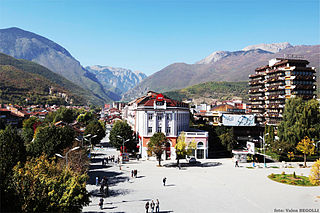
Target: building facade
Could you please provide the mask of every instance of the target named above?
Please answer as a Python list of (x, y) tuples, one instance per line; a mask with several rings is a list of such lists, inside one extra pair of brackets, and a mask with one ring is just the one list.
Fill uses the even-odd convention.
[(254, 74), (249, 76), (250, 80), (249, 82), (250, 88), (249, 92), (250, 96), (249, 98), (250, 104), (249, 106), (251, 113), (255, 113), (260, 124), (261, 125), (267, 124), (268, 125), (278, 125), (282, 119), (282, 115), (284, 111), (285, 100), (292, 97), (300, 97), (306, 100), (315, 98), (314, 93), (316, 89), (316, 84), (315, 86), (316, 78), (315, 73), (316, 71), (314, 67), (306, 67), (310, 63), (306, 60), (296, 59), (289, 59), (277, 58), (269, 61), (269, 65), (257, 68)]
[(127, 107), (124, 108), (123, 113), (124, 118), (133, 129), (135, 133), (139, 136), (140, 153), (143, 158), (147, 158), (147, 145), (154, 133), (161, 132), (165, 134), (168, 140), (165, 146), (165, 151), (163, 155), (163, 159), (176, 159), (175, 146), (177, 142), (177, 139), (181, 132), (185, 132), (186, 142), (195, 141), (198, 147), (195, 153), (196, 158), (207, 158), (208, 154), (208, 133), (200, 131), (190, 131), (189, 126), (189, 118), (190, 114), (188, 104), (171, 99), (168, 98), (160, 94), (150, 91), (147, 95), (139, 98), (129, 103)]

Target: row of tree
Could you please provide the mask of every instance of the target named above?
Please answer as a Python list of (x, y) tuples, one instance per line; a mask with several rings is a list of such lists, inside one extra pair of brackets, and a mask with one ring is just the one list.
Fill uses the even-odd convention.
[[(89, 194), (86, 190), (86, 182), (88, 178), (87, 171), (89, 163), (87, 155), (87, 150), (83, 148), (75, 150), (68, 155), (68, 166), (65, 159), (55, 157), (56, 153), (65, 156), (70, 149), (83, 144), (75, 139), (79, 134), (70, 124), (77, 120), (80, 126), (85, 128), (84, 135), (97, 135), (90, 141), (94, 144), (99, 142), (105, 135), (105, 129), (104, 124), (97, 120), (93, 112), (87, 112), (84, 110), (61, 108), (59, 110), (49, 113), (44, 120), (40, 120), (34, 117), (24, 120), (22, 132), (14, 129), (10, 126), (6, 126), (5, 130), (0, 130), (0, 171), (1, 181), (0, 185), (1, 195), (1, 211), (4, 212), (12, 211), (17, 212), (77, 212), (81, 210), (83, 206), (89, 204)], [(63, 125), (55, 125), (58, 121), (63, 121)]]

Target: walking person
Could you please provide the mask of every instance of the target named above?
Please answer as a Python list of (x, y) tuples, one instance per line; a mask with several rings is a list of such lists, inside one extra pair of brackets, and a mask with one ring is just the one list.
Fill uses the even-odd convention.
[(149, 202), (147, 202), (145, 206), (146, 212), (147, 213), (148, 213), (149, 206)]
[(166, 181), (166, 177), (164, 177), (163, 180), (163, 184), (165, 187)]
[(101, 211), (103, 208), (103, 201), (104, 201), (102, 197), (101, 196), (99, 204)]
[(155, 204), (153, 200), (152, 201), (150, 206), (151, 208), (151, 213), (154, 213)]
[(157, 198), (156, 203), (156, 212), (159, 213), (159, 200)]
[(235, 167), (239, 167), (239, 163), (238, 165), (239, 160), (237, 159), (235, 159)]
[(96, 180), (96, 186), (98, 186), (99, 181), (99, 177), (97, 175)]

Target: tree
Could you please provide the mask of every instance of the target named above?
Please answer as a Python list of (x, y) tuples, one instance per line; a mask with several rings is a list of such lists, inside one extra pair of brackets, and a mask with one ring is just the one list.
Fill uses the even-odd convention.
[(81, 174), (74, 172), (66, 167), (59, 167), (54, 160), (48, 160), (44, 154), (38, 158), (34, 158), (24, 164), (19, 163), (14, 169), (14, 173), (13, 178), (15, 191), (18, 195), (21, 206), (20, 211), (25, 212), (80, 212), (83, 206), (89, 204), (89, 194), (86, 189), (86, 182), (89, 177), (85, 174)]
[(105, 137), (106, 133), (105, 134), (105, 129), (99, 121), (95, 119), (95, 120), (90, 121), (88, 125), (86, 127), (84, 134), (86, 135), (91, 134), (91, 136), (98, 135), (95, 137), (91, 138), (91, 144), (95, 145), (96, 144), (100, 143), (101, 140)]
[(314, 144), (313, 143), (307, 135), (306, 137), (299, 142), (296, 148), (297, 150), (302, 152), (304, 155), (304, 167), (306, 167), (306, 157), (307, 155), (311, 155), (314, 154), (315, 148)]
[(314, 185), (320, 185), (320, 159), (318, 159), (313, 165), (311, 169), (311, 171), (309, 177), (310, 182)]
[(12, 204), (12, 200), (15, 200), (14, 193), (11, 187), (12, 183), (11, 181), (12, 177), (12, 170), (15, 165), (20, 161), (25, 162), (26, 152), (23, 140), (18, 133), (16, 129), (14, 129), (10, 126), (7, 126), (5, 130), (0, 130), (0, 179), (1, 201), (1, 212), (16, 211), (16, 210)]
[(55, 153), (60, 153), (66, 148), (72, 145), (74, 140), (75, 133), (73, 129), (72, 128), (68, 126), (62, 127), (51, 126), (47, 126), (45, 127), (38, 127), (35, 134), (35, 138), (33, 142), (30, 143), (27, 147), (27, 151), (33, 156), (39, 156), (43, 153), (47, 154), (50, 157), (54, 156)]
[(78, 111), (76, 110), (63, 107), (62, 107), (57, 110), (58, 111), (52, 112), (51, 112), (46, 116), (45, 121), (46, 122), (50, 122), (48, 123), (62, 121), (66, 123), (71, 123), (76, 119), (78, 115)]
[(86, 112), (82, 114), (81, 114), (77, 117), (77, 121), (80, 123), (84, 124), (85, 125), (89, 124), (90, 121), (94, 119), (94, 115), (90, 112)]
[(161, 132), (157, 132), (159, 133), (156, 133), (151, 137), (149, 142), (148, 145), (148, 151), (155, 154), (159, 163), (159, 166), (161, 166), (161, 156), (163, 152), (166, 141), (167, 143), (167, 140), (166, 136)]
[(118, 149), (122, 146), (123, 142), (123, 140), (126, 141), (125, 146), (126, 146), (129, 144), (135, 144), (134, 140), (134, 136), (133, 131), (126, 121), (116, 121), (113, 126), (113, 127), (110, 132), (109, 138), (111, 145)]
[(231, 129), (228, 130), (224, 133), (218, 136), (222, 144), (223, 145), (224, 145), (229, 152), (231, 152), (235, 145), (236, 141), (234, 138), (233, 131), (232, 127)]
[(279, 139), (285, 147), (281, 148), (284, 152), (293, 151), (299, 141), (301, 141), (306, 135), (310, 138), (318, 139), (320, 135), (320, 122), (319, 124), (320, 117), (320, 113), (319, 104), (316, 100), (312, 99), (308, 101), (305, 101), (300, 98), (291, 98), (286, 100), (285, 109), (283, 115), (283, 119), (280, 123), (278, 129), (278, 133)]
[(193, 150), (196, 148), (196, 145), (194, 141), (187, 144), (185, 140), (185, 133), (183, 132), (182, 131), (177, 140), (177, 142), (175, 146), (177, 157), (177, 165), (179, 165), (179, 162), (180, 158), (184, 158), (184, 156), (189, 155), (191, 155)]
[(22, 136), (25, 143), (28, 144), (32, 141), (34, 134), (35, 130), (40, 123), (39, 124), (39, 119), (35, 117), (31, 117), (27, 119), (26, 119), (23, 121)]

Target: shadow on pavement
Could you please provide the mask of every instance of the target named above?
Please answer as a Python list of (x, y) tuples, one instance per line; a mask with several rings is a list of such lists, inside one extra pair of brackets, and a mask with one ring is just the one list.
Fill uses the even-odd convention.
[(102, 166), (102, 164), (100, 165), (92, 165), (92, 163), (89, 167), (89, 170), (104, 169), (106, 169), (112, 167), (111, 165), (106, 165)]
[[(214, 167), (222, 165), (222, 163), (218, 162), (210, 162), (202, 163), (197, 161), (197, 162), (190, 164), (192, 163), (180, 163), (181, 169), (184, 170), (184, 168), (189, 167)], [(170, 163), (162, 165), (165, 167), (169, 167), (170, 168), (174, 167), (178, 168), (177, 164), (175, 163)]]
[(165, 187), (177, 186), (175, 184), (166, 184)]
[(127, 177), (116, 177), (123, 174), (123, 172), (104, 171), (97, 170), (99, 171), (88, 171), (89, 179), (87, 183), (88, 184), (95, 185), (96, 181), (96, 177), (99, 177), (99, 182), (105, 175), (108, 179), (108, 184), (110, 185), (114, 185), (118, 183), (127, 181), (130, 179)]

